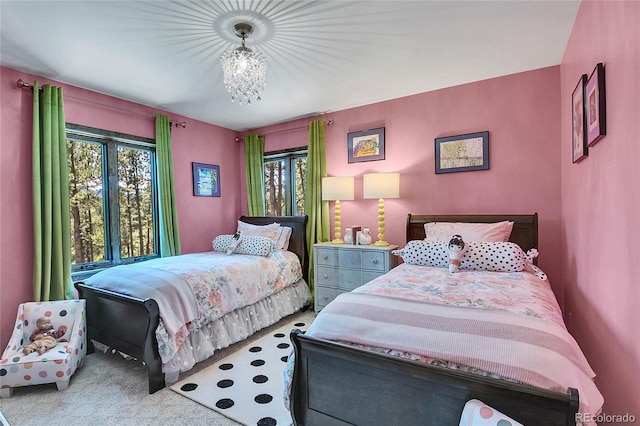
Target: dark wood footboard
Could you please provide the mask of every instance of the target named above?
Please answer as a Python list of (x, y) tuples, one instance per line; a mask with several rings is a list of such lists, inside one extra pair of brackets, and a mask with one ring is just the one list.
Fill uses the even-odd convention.
[(149, 382), (149, 393), (153, 393), (165, 387), (165, 379), (162, 370), (162, 362), (158, 351), (155, 331), (159, 323), (159, 309), (155, 300), (149, 299), (144, 300), (101, 289), (94, 288), (79, 282), (74, 284), (78, 291), (79, 299), (86, 299), (87, 325), (88, 339), (92, 339), (144, 362), (148, 370)]
[(578, 409), (578, 391), (570, 387), (566, 394), (558, 393), (481, 376), (428, 365), (307, 336), (295, 329), (290, 335), (295, 351), (295, 365), (290, 408), (296, 425), (401, 425), (415, 424), (441, 426), (458, 426), (465, 402), (474, 398), (482, 401), (525, 425), (575, 425), (575, 415)]

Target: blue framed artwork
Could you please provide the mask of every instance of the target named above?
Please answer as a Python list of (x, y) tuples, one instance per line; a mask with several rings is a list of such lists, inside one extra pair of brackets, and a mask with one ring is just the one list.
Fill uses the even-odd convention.
[(385, 127), (357, 132), (348, 133), (348, 163), (372, 161), (385, 159)]
[(220, 166), (192, 162), (193, 174), (193, 180), (194, 196), (221, 197), (220, 174)]
[(435, 174), (480, 170), (485, 170), (489, 169), (489, 131), (480, 132), (439, 138), (435, 138)]

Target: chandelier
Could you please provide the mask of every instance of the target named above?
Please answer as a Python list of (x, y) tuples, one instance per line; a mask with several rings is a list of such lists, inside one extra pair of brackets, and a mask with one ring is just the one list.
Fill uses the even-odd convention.
[(256, 101), (261, 101), (261, 94), (266, 84), (266, 72), (267, 64), (266, 57), (261, 53), (245, 46), (245, 40), (253, 31), (253, 27), (247, 23), (237, 23), (233, 28), (236, 35), (242, 38), (242, 47), (231, 48), (222, 54), (221, 58), (224, 77), (224, 83), (227, 90), (231, 95), (231, 100), (235, 102), (236, 98), (241, 105), (244, 100), (249, 105), (254, 97)]

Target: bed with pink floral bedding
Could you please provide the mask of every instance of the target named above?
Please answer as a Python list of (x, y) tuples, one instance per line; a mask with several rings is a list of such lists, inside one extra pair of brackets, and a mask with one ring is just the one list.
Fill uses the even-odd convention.
[(214, 251), (161, 258), (106, 269), (81, 282), (75, 283), (80, 298), (87, 299), (87, 330), (90, 341), (115, 350), (144, 362), (149, 372), (149, 392), (153, 393), (177, 379), (179, 374), (213, 355), (215, 351), (245, 339), (257, 331), (272, 324), (308, 305), (311, 297), (307, 283), (308, 257), (306, 245), (306, 216), (276, 217), (243, 217), (241, 222), (259, 226), (271, 226), (275, 222), (292, 229), (288, 246), (271, 250), (266, 253), (258, 255), (262, 247), (271, 247), (274, 243), (261, 237), (247, 237), (248, 246), (238, 252), (231, 250), (219, 251), (214, 241)]
[[(237, 309), (252, 305), (281, 290), (298, 282), (302, 277), (301, 263), (294, 253), (286, 251), (276, 251), (267, 257), (237, 254), (231, 255), (214, 251), (153, 259), (142, 263), (111, 268), (86, 280), (86, 284), (96, 288), (114, 291), (141, 298), (152, 298), (158, 302), (160, 313), (159, 325), (155, 331), (160, 355), (164, 364), (169, 363), (177, 354), (191, 333)], [(181, 368), (185, 369), (184, 361)]]
[[(565, 327), (560, 309), (545, 274), (531, 262), (514, 272), (460, 269), (453, 273), (447, 268), (405, 263), (349, 293), (341, 294), (320, 312), (306, 333), (292, 332), (294, 353), (286, 374), (290, 408), (296, 424), (392, 424), (458, 425), (465, 402), (476, 398), (525, 424), (576, 425), (577, 413), (597, 414), (604, 401), (593, 381), (594, 374), (577, 344)], [(510, 241), (498, 245), (516, 244), (524, 251), (537, 247), (537, 214), (531, 215), (409, 215), (407, 223), (407, 242), (424, 240), (424, 224), (439, 221), (485, 222), (514, 221), (514, 226)], [(414, 258), (417, 262), (441, 262), (429, 247), (427, 255)]]

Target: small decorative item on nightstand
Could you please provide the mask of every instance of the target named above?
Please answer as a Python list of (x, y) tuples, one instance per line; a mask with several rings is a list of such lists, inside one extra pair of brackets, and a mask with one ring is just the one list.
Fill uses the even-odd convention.
[(363, 245), (367, 245), (371, 244), (372, 239), (369, 228), (365, 227), (362, 232), (361, 231), (358, 235), (358, 244)]
[(360, 233), (362, 228), (360, 227), (362, 226), (351, 226), (352, 239), (351, 237), (352, 242), (351, 244), (355, 245), (359, 244), (358, 236)]
[(353, 244), (353, 242), (352, 229), (349, 227), (347, 227), (345, 231), (344, 238), (344, 243), (347, 244)]

